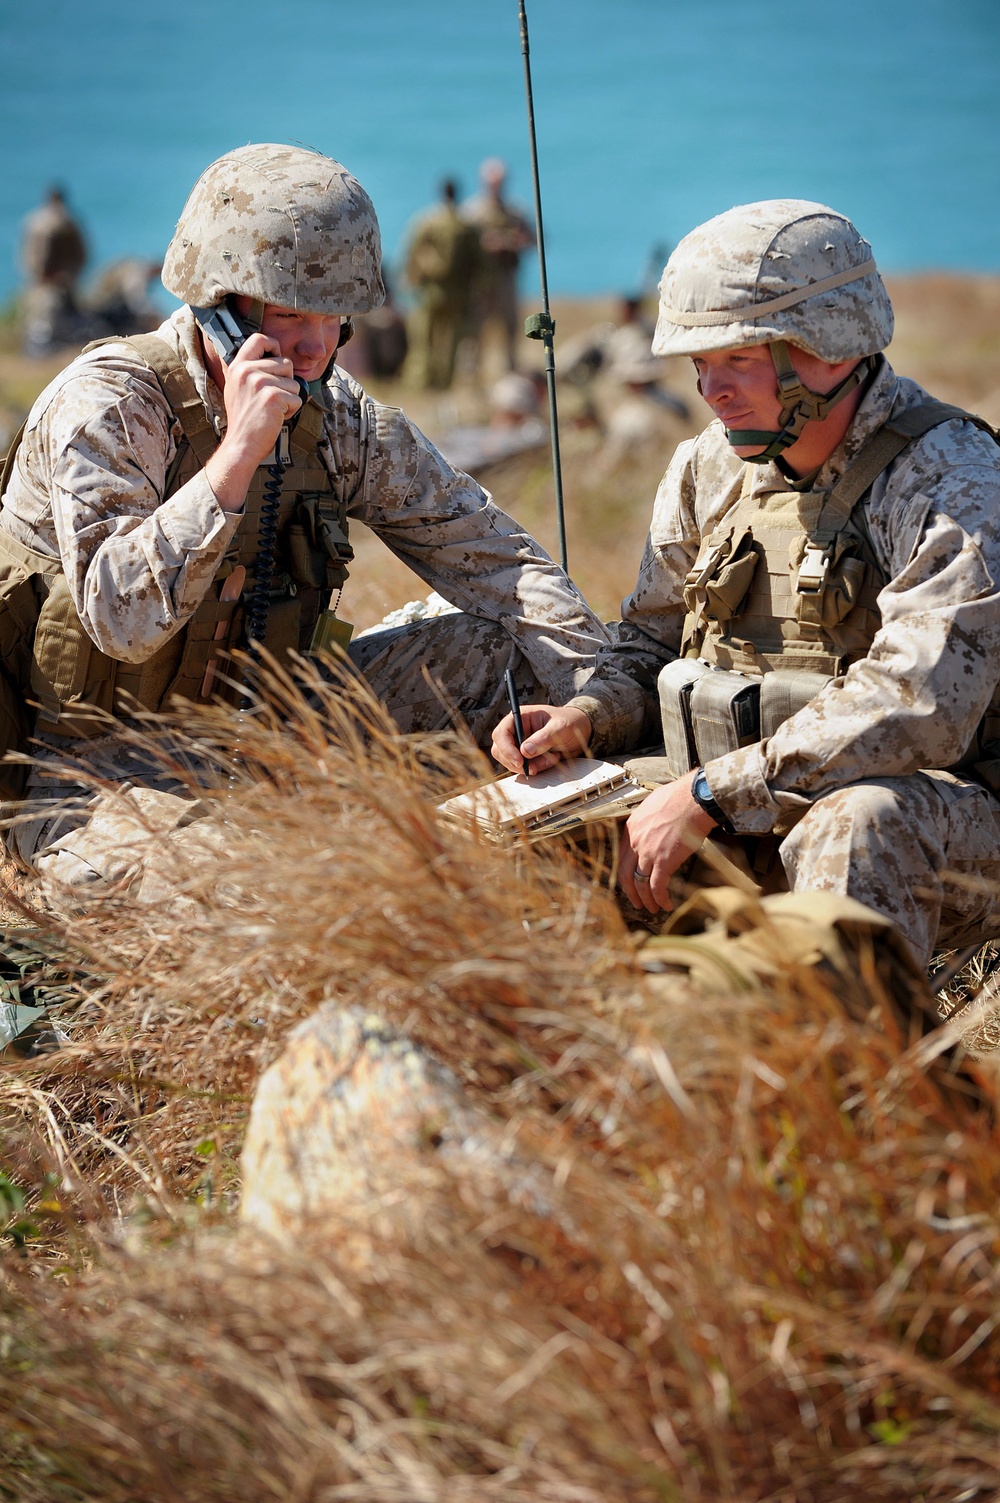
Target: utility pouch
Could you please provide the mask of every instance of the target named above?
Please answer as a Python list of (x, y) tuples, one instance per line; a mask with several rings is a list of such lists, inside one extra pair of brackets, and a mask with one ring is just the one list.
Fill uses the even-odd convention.
[(287, 531), (288, 552), (290, 573), (295, 583), (306, 588), (321, 589), (326, 585), (327, 556), (325, 550), (320, 547), (316, 533), (317, 510), (315, 497), (299, 496), (294, 514)]
[(736, 672), (715, 670), (698, 679), (691, 689), (690, 708), (696, 752), (696, 766), (759, 740), (760, 734), (759, 707), (761, 682)]
[(81, 623), (65, 576), (60, 575), (53, 581), (48, 595), (41, 609), (35, 635), (30, 681), (31, 694), (39, 703), (38, 729), (75, 737), (91, 737), (104, 732), (108, 723), (92, 710), (111, 712), (116, 664), (97, 649)]
[(281, 663), (292, 653), (300, 651), (301, 635), (301, 617), (302, 607), (300, 598), (286, 589), (272, 593), (269, 606), (264, 644), (271, 655)]
[(703, 617), (722, 624), (737, 615), (750, 587), (761, 554), (749, 530), (730, 548), (715, 544), (705, 560), (697, 562), (686, 578), (683, 593), (686, 608), (700, 621)]
[(827, 542), (807, 537), (801, 538), (790, 560), (797, 618), (801, 623), (831, 629), (839, 625), (857, 604), (871, 567), (864, 560), (854, 554), (855, 541), (848, 535), (840, 534)]
[(788, 670), (778, 669), (764, 675), (760, 690), (760, 740), (769, 737), (782, 723), (800, 710), (832, 680), (828, 674), (806, 670)]
[(289, 556), (292, 576), (297, 583), (308, 587), (332, 591), (342, 589), (347, 580), (354, 553), (344, 526), (331, 510), (329, 493), (323, 492), (303, 492), (298, 495), (294, 517), (288, 531)]
[(664, 745), (664, 756), (670, 772), (675, 779), (681, 777), (698, 763), (692, 726), (690, 702), (694, 685), (712, 671), (709, 666), (693, 658), (679, 658), (664, 667), (659, 673), (657, 681)]

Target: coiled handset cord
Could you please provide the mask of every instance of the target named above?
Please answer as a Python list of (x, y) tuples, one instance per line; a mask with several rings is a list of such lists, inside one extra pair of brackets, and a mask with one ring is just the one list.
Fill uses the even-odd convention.
[(274, 460), (267, 468), (268, 479), (265, 483), (258, 527), (257, 552), (253, 567), (253, 584), (246, 611), (246, 629), (249, 670), (247, 684), (240, 706), (241, 712), (250, 709), (252, 702), (252, 669), (259, 660), (257, 644), (263, 643), (266, 637), (279, 529), (279, 517), (284, 474), (291, 462), (290, 435), (309, 397), (308, 385), (303, 379), (297, 378), (302, 404), (299, 410), (282, 428), (276, 443)]
[(246, 715), (254, 705), (254, 689), (260, 657), (258, 647), (266, 637), (277, 547), (279, 517), (284, 475), (291, 462), (290, 436), (299, 415), (309, 398), (308, 384), (297, 377), (303, 407), (282, 428), (276, 443), (273, 462), (267, 467), (268, 478), (265, 483), (258, 527), (258, 546), (253, 568), (253, 583), (246, 611), (247, 665), (243, 692), (239, 705), (227, 794), (232, 795), (236, 787)]

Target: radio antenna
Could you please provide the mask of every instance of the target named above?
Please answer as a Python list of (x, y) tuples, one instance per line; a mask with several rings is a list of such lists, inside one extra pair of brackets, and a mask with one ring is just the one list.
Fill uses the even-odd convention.
[(547, 383), (560, 564), (567, 572), (567, 550), (555, 378), (554, 335), (555, 325), (550, 312), (547, 278), (539, 175), (530, 64), (529, 42), (525, 0), (519, 0), (520, 37), (524, 66), (537, 245), (543, 311), (529, 316), (524, 324), (526, 337), (542, 341), (545, 353), (545, 370)]

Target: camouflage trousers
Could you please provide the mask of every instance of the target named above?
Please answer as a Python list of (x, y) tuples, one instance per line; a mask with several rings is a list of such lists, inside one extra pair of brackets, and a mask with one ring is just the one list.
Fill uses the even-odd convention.
[(779, 853), (792, 891), (823, 891), (851, 896), (892, 921), (921, 965), (926, 966), (934, 949), (956, 949), (1000, 935), (1000, 802), (976, 783), (943, 772), (929, 771), (906, 777), (865, 780), (820, 798), (783, 841)]
[[(153, 757), (119, 734), (85, 740), (45, 739), (30, 774), (23, 812), (4, 836), (9, 850), (39, 878), (43, 894), (55, 901), (69, 889), (128, 885), (141, 901), (165, 901), (170, 885), (155, 868), (155, 855), (168, 839), (172, 859), (196, 861), (223, 837), (187, 788)], [(520, 696), (524, 702), (551, 697), (507, 631), (499, 624), (458, 613), (365, 635), (350, 646), (350, 660), (389, 711), (402, 733), (435, 732), (463, 723), (483, 749), (488, 747), (492, 730), (507, 711), (503, 674), (512, 667)], [(200, 770), (180, 746), (177, 751), (198, 776)], [(87, 781), (74, 780), (73, 766), (85, 768)], [(95, 794), (92, 781), (96, 778), (110, 787)]]

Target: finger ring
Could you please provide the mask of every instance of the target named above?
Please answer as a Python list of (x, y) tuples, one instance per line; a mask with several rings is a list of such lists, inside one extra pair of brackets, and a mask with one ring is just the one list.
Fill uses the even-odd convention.
[(636, 882), (648, 882), (650, 879), (649, 875), (641, 872), (636, 868), (633, 874), (633, 877)]

